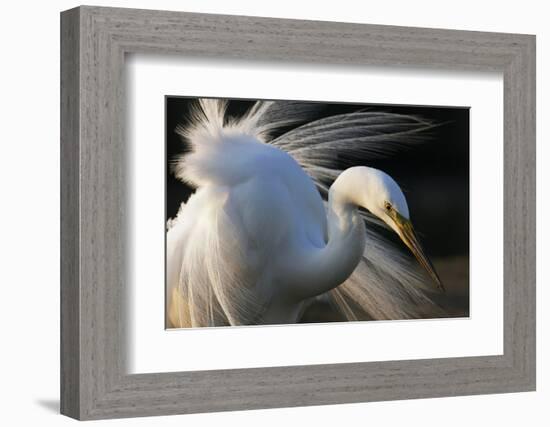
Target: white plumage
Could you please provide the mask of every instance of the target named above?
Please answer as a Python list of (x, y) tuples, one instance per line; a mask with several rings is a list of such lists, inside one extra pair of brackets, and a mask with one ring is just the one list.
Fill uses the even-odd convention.
[[(190, 152), (175, 160), (174, 171), (177, 177), (196, 188), (196, 192), (181, 206), (176, 218), (169, 220), (167, 239), (167, 323), (173, 327), (184, 327), (298, 322), (303, 311), (314, 298), (328, 298), (346, 318), (353, 320), (367, 316), (374, 319), (415, 317), (419, 315), (418, 306), (431, 303), (422, 286), (426, 280), (411, 263), (372, 227), (373, 223), (385, 224), (397, 232), (438, 284), (439, 280), (414, 236), (405, 197), (393, 179), (381, 171), (366, 167), (354, 167), (343, 172), (334, 168), (339, 155), (346, 154), (349, 158), (387, 155), (404, 143), (416, 142), (420, 133), (432, 125), (413, 117), (384, 113), (362, 112), (337, 115), (298, 126), (276, 138), (272, 138), (272, 131), (310, 121), (317, 113), (320, 104), (279, 101), (259, 101), (239, 120), (226, 116), (227, 103), (220, 100), (200, 99), (193, 109), (190, 124), (177, 130), (190, 145)], [(371, 213), (361, 213), (357, 207), (363, 207)], [(328, 194), (328, 203), (322, 199)]]

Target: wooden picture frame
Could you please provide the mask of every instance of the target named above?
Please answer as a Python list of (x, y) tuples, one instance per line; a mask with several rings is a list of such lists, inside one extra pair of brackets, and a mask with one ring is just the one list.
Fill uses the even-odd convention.
[[(535, 36), (529, 35), (476, 32), (157, 11), (122, 9), (84, 6), (61, 13), (61, 413), (79, 419), (93, 419), (300, 406), (476, 394), (535, 390)], [(456, 70), (487, 70), (503, 72), (504, 92), (504, 260), (503, 355), (489, 356), (168, 373), (126, 374), (125, 280), (127, 274), (125, 224), (124, 62), (126, 53), (163, 53), (205, 57), (273, 60), (323, 64), (412, 66)]]

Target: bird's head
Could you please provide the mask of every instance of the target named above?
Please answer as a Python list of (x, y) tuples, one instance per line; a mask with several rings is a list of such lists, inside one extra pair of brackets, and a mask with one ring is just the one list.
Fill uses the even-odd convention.
[(358, 197), (357, 204), (365, 208), (385, 223), (396, 233), (417, 259), (420, 264), (424, 267), (439, 289), (444, 292), (443, 285), (431, 262), (422, 247), (416, 234), (410, 218), (409, 211), (406, 199), (399, 185), (387, 174), (377, 169), (364, 167), (356, 167), (348, 169), (354, 176), (355, 184), (362, 187)]

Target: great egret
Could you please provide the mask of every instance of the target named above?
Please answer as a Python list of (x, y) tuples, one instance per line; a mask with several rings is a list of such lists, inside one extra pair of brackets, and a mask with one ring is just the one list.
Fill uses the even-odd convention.
[[(337, 156), (342, 153), (375, 157), (390, 153), (398, 146), (418, 139), (419, 134), (432, 125), (416, 117), (367, 111), (332, 116), (308, 122), (320, 108), (319, 104), (281, 101), (258, 101), (242, 118), (236, 119), (226, 115), (227, 101), (201, 98), (192, 109), (190, 123), (176, 130), (190, 145), (191, 150), (174, 161), (174, 172), (178, 178), (197, 189), (168, 224), (167, 239), (167, 325), (173, 327), (290, 323), (297, 322), (308, 304), (316, 298), (328, 298), (347, 319), (356, 320), (360, 312), (374, 319), (417, 317), (419, 305), (432, 303), (422, 288), (426, 280), (403, 255), (376, 231), (372, 224), (385, 224), (400, 237), (439, 288), (444, 289), (438, 276), (415, 235), (405, 197), (397, 183), (387, 173), (365, 166), (357, 166), (341, 171), (335, 168)], [(275, 138), (273, 131), (306, 122)], [(328, 203), (320, 195), (328, 193)]]

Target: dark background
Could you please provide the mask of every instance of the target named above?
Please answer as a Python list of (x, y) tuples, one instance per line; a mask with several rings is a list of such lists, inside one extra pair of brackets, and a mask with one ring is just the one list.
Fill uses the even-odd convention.
[[(424, 247), (446, 287), (447, 294), (434, 296), (438, 303), (452, 316), (469, 316), (469, 108), (384, 105), (372, 104), (360, 104), (324, 103), (324, 107), (318, 118), (359, 110), (380, 111), (419, 116), (437, 124), (427, 135), (427, 142), (401, 151), (386, 159), (368, 159), (354, 160), (342, 159), (342, 168), (361, 164), (383, 170), (395, 179), (405, 193), (412, 221)], [(186, 125), (190, 105), (196, 98), (166, 96), (166, 219), (174, 217), (181, 202), (187, 200), (193, 189), (178, 181), (170, 171), (170, 163), (176, 155), (186, 151), (186, 146), (175, 132), (176, 125)], [(228, 115), (239, 117), (255, 102), (250, 100), (230, 100)], [(317, 307), (309, 321), (330, 320), (324, 312), (328, 308)], [(386, 233), (395, 243), (400, 240), (392, 233)], [(404, 252), (410, 255), (404, 247)]]

